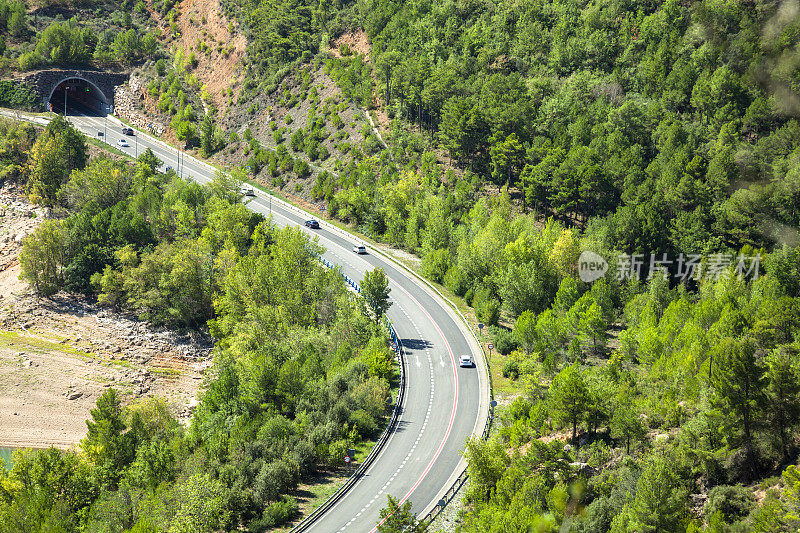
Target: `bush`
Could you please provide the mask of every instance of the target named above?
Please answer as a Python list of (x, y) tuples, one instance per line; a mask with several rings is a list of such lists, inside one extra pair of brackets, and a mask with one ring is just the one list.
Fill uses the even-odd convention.
[(351, 413), (349, 420), (350, 423), (362, 437), (371, 437), (378, 431), (378, 425), (371, 415), (361, 408)]
[(308, 164), (304, 161), (300, 159), (297, 159), (293, 166), (294, 173), (299, 177), (304, 178), (310, 176), (310, 168)]
[(512, 360), (508, 360), (504, 365), (502, 371), (502, 376), (508, 379), (514, 380), (518, 379), (519, 375), (519, 367), (516, 361)]
[(35, 93), (27, 86), (15, 84), (12, 80), (0, 80), (0, 105), (7, 107), (30, 110), (38, 108), (38, 99)]
[(508, 355), (518, 347), (513, 334), (510, 330), (502, 328), (495, 328), (494, 333), (494, 342), (496, 350), (503, 355)]
[(282, 500), (271, 504), (264, 510), (262, 518), (251, 521), (248, 525), (248, 531), (255, 533), (261, 533), (269, 530), (273, 528), (282, 526), (291, 520), (297, 515), (299, 509), (296, 499), (289, 497), (283, 497)]
[(470, 306), (472, 306), (472, 305), (474, 301), (474, 296), (475, 292), (473, 288), (470, 287), (466, 292), (464, 295), (464, 299), (466, 304)]
[(728, 524), (739, 520), (747, 516), (754, 506), (755, 500), (751, 490), (739, 485), (721, 485), (712, 488), (709, 493), (709, 498), (703, 509), (704, 516), (708, 519), (717, 512), (721, 513)]
[(529, 417), (529, 413), (532, 406), (531, 402), (525, 398), (521, 397), (516, 397), (509, 407), (509, 413), (514, 420), (525, 420)]
[(18, 61), (20, 70), (26, 71), (34, 69), (43, 64), (44, 62), (40, 55), (35, 52), (28, 52), (21, 54)]

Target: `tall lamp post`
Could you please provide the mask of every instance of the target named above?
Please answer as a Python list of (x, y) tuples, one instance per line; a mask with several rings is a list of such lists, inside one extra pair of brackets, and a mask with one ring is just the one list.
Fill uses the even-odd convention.
[(64, 89), (65, 95), (64, 112), (64, 116), (66, 119), (67, 115), (67, 98), (69, 87), (65, 85)]

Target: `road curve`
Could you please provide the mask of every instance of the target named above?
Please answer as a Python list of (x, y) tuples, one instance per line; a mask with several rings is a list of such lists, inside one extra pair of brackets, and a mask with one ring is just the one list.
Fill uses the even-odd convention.
[[(277, 225), (299, 225), (314, 235), (325, 249), (323, 258), (340, 266), (344, 275), (360, 281), (367, 270), (381, 266), (389, 280), (393, 304), (388, 312), (405, 350), (406, 390), (404, 404), (395, 429), (375, 460), (362, 477), (335, 505), (317, 519), (308, 530), (323, 532), (348, 531), (373, 532), (388, 493), (402, 501), (410, 499), (414, 512), (421, 515), (437, 504), (442, 493), (463, 470), (464, 464), (461, 454), (467, 436), (481, 434), (487, 417), (489, 400), (487, 371), (479, 347), (467, 326), (434, 291), (404, 268), (368, 247), (368, 255), (356, 255), (351, 251), (355, 238), (324, 222), (319, 230), (310, 230), (301, 226), (308, 215), (296, 208), (256, 190), (256, 198), (245, 198), (248, 208), (272, 218)], [(141, 132), (132, 137), (121, 135), (121, 122), (112, 117), (106, 118), (80, 115), (68, 117), (75, 126), (90, 137), (105, 139), (109, 144), (131, 156), (150, 148), (165, 164), (179, 170), (183, 177), (207, 184), (214, 177), (215, 169), (187, 155), (181, 157), (180, 166), (176, 149)], [(472, 353), (478, 368), (460, 368), (457, 363), (460, 354)], [(118, 146), (118, 139), (126, 139), (130, 147)]]

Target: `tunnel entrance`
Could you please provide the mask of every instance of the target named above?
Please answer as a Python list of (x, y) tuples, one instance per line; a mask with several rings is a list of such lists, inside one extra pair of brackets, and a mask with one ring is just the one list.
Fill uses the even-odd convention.
[(60, 114), (91, 114), (103, 116), (107, 111), (107, 102), (102, 92), (96, 85), (82, 78), (68, 78), (57, 84), (51, 93), (49, 100), (49, 110)]

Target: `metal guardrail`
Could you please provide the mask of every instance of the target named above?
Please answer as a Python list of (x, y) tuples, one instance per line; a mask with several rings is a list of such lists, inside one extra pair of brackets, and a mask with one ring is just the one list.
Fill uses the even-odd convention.
[[(321, 505), (290, 530), (291, 533), (300, 533), (312, 527), (316, 521), (336, 504), (364, 474), (377, 457), (392, 434), (402, 410), (405, 394), (405, 363), (402, 345), (390, 320), (384, 316), (384, 321), (392, 340), (396, 345), (396, 357), (398, 361), (400, 373), (398, 395), (389, 422), (370, 452), (364, 460), (342, 486)], [(362, 289), (348, 276), (341, 274), (344, 279), (358, 294)], [(319, 254), (314, 254), (327, 268), (336, 268), (334, 264), (324, 259)]]
[[(436, 519), (459, 491), (463, 485), (468, 479), (468, 471), (466, 467), (452, 484), (445, 492), (440, 499), (436, 506), (430, 510), (427, 514), (419, 519), (422, 524), (430, 525)], [(482, 440), (487, 440), (490, 434), (494, 415), (494, 408), (490, 406), (489, 415), (485, 424), (481, 437)], [(487, 369), (491, 379), (491, 374), (487, 359)], [(494, 397), (490, 388), (490, 397)]]
[[(483, 440), (488, 439), (491, 429), (494, 416), (494, 408), (490, 406), (494, 398), (491, 365), (484, 347), (460, 309), (435, 286), (426, 279), (401, 263), (395, 258), (379, 249), (371, 247), (383, 257), (396, 265), (402, 270), (408, 273), (421, 282), (434, 292), (448, 305), (454, 310), (470, 332), (481, 350), (487, 372), (490, 404), (488, 415), (481, 436)], [(466, 467), (444, 493), (437, 504), (424, 516), (419, 521), (429, 524), (433, 522), (445, 508), (468, 478)], [(347, 484), (331, 496), (328, 501), (319, 508), (321, 514), (331, 508), (353, 484)], [(307, 211), (296, 206), (268, 192), (272, 196), (283, 206), (304, 216), (313, 215)], [(352, 239), (357, 237), (343, 230), (336, 225), (329, 221), (323, 221), (330, 229), (347, 239)], [(296, 528), (308, 522), (307, 529), (319, 515), (316, 511), (306, 518)], [(393, 428), (391, 420), (384, 433)], [(401, 375), (401, 386), (405, 387), (405, 378)], [(306, 529), (292, 529), (291, 533), (300, 532)], [(401, 358), (401, 370), (403, 367), (403, 362)], [(396, 407), (402, 404), (399, 400)], [(354, 479), (358, 471), (350, 479)], [(441, 501), (444, 501), (444, 505), (440, 505)]]
[[(292, 533), (299, 533), (308, 529), (319, 517), (336, 504), (369, 467), (380, 452), (393, 431), (402, 408), (405, 391), (405, 365), (402, 346), (387, 318), (387, 325), (394, 342), (398, 343), (397, 356), (399, 360), (400, 376), (399, 393), (389, 423), (370, 453), (347, 481), (319, 507), (292, 529)], [(477, 337), (464, 316), (455, 304), (428, 281), (383, 251), (376, 249), (378, 253), (421, 281), (432, 290), (456, 312), (467, 327), (480, 347), (487, 371), (490, 401), (494, 400), (491, 367), (482, 343)], [(420, 520), (429, 524), (439, 515), (468, 478), (466, 468), (443, 495), (444, 505), (437, 505)], [(309, 215), (309, 212), (298, 207), (269, 192), (264, 191), (285, 208), (295, 211), (302, 216)], [(491, 406), (481, 437), (487, 439), (491, 429), (494, 410)], [(327, 220), (327, 226), (347, 239), (358, 238)], [(213, 172), (217, 172), (221, 170), (193, 157), (194, 163), (204, 167)], [(36, 118), (19, 114), (9, 117), (36, 123)], [(175, 149), (163, 141), (150, 136), (152, 140), (168, 149)], [(344, 276), (346, 281), (359, 293), (361, 289), (351, 280)], [(45, 123), (50, 121), (44, 117)], [(8, 116), (5, 112), (0, 114)]]

